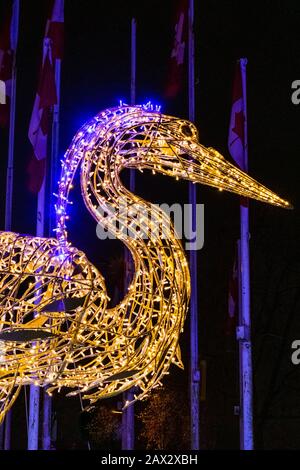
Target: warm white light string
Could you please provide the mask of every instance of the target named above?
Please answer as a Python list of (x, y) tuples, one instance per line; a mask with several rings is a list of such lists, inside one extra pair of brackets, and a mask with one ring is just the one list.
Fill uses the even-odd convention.
[[(42, 386), (50, 385), (49, 392), (66, 387), (72, 390), (70, 394), (83, 393), (83, 398), (92, 403), (100, 398), (113, 396), (136, 385), (139, 398), (144, 398), (152, 387), (158, 386), (172, 363), (182, 367), (178, 342), (187, 312), (190, 292), (190, 281), (187, 261), (181, 244), (167, 215), (158, 208), (127, 190), (123, 185), (119, 176), (123, 168), (147, 169), (170, 176), (212, 186), (283, 207), (289, 207), (288, 203), (228, 162), (214, 149), (199, 144), (196, 127), (188, 121), (162, 114), (150, 104), (143, 106), (123, 105), (101, 112), (78, 131), (65, 155), (57, 193), (56, 210), (57, 218), (56, 239), (44, 239), (3, 232), (0, 237), (1, 314), (0, 327), (0, 382), (1, 418), (11, 406), (20, 386), (32, 383)], [(80, 167), (82, 195), (87, 208), (96, 221), (126, 244), (134, 260), (135, 272), (124, 299), (115, 307), (109, 308), (104, 279), (83, 253), (72, 247), (68, 239), (66, 226), (68, 215), (69, 194), (75, 174)], [(123, 209), (130, 207), (138, 208), (141, 215), (138, 219)], [(29, 338), (36, 330), (35, 347)], [(20, 342), (14, 339), (16, 333), (24, 339)], [(104, 217), (104, 209), (111, 215)]]

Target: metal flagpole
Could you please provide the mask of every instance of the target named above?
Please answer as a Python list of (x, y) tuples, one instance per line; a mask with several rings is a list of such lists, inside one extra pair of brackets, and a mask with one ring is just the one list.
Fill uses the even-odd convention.
[[(61, 59), (55, 59), (55, 79), (57, 98), (57, 103), (53, 107), (52, 137), (51, 149), (50, 168), (50, 191), (51, 209), (55, 208), (54, 207), (54, 197), (53, 193), (56, 188), (58, 176), (57, 171), (60, 166), (59, 163), (59, 130), (60, 108), (60, 94), (61, 72)], [(51, 217), (49, 227), (49, 237), (53, 236), (53, 230), (56, 224), (55, 217)]]
[[(122, 412), (122, 450), (134, 450), (135, 433), (134, 410), (134, 405), (132, 405)], [(136, 98), (136, 19), (132, 17), (131, 26), (131, 75), (130, 98), (131, 105), (135, 104)], [(126, 272), (125, 277), (125, 287), (127, 290), (131, 276), (131, 271), (130, 266), (132, 263), (127, 250), (125, 253), (125, 268)], [(132, 193), (135, 189), (135, 175), (134, 170), (130, 169), (130, 177), (129, 188)], [(124, 393), (123, 400), (125, 402), (133, 400), (133, 388)]]
[[(44, 173), (43, 181), (40, 189), (38, 193), (37, 208), (37, 213), (36, 232), (36, 236), (41, 237), (45, 237), (45, 226), (44, 222), (45, 214), (45, 206), (46, 184), (46, 180), (47, 168), (46, 166)], [(50, 39), (45, 36), (43, 44), (43, 64), (46, 57), (47, 51), (50, 46)]]
[(11, 450), (11, 433), (12, 415), (12, 411), (11, 408), (7, 414), (5, 421), (4, 441), (4, 450)]
[[(130, 89), (131, 93), (130, 97), (131, 99), (131, 104), (134, 105), (136, 101), (136, 19), (132, 17), (131, 26), (131, 87)], [(134, 175), (134, 170), (132, 170), (132, 174)]]
[[(14, 0), (12, 10), (12, 16), (10, 32), (10, 36), (11, 48), (13, 52), (12, 75), (11, 84), (10, 111), (9, 133), (8, 156), (7, 166), (6, 185), (5, 217), (5, 231), (11, 231), (12, 225), (12, 207), (13, 185), (14, 157), (14, 143), (15, 125), (16, 103), (16, 81), (17, 77), (16, 56), (16, 52), (18, 39), (19, 25), (19, 15), (20, 7), (19, 0)], [(2, 425), (4, 428), (4, 450), (10, 450), (12, 412), (10, 409), (6, 416), (5, 421)]]
[[(49, 231), (49, 236), (52, 237), (55, 226), (55, 218), (53, 209), (54, 207), (54, 200), (53, 193), (55, 189), (57, 181), (57, 171), (59, 167), (59, 131), (60, 97), (61, 71), (61, 58), (55, 58), (54, 69), (55, 67), (55, 82), (57, 102), (53, 106), (52, 130), (50, 163), (49, 168), (50, 172), (49, 177), (49, 191), (48, 195), (50, 204)], [(46, 389), (43, 390), (43, 411), (42, 434), (42, 446), (43, 450), (51, 450), (52, 421), (52, 398), (48, 394)], [(60, 12), (63, 16), (64, 8), (64, 0), (58, 3), (61, 10)], [(56, 6), (56, 2), (53, 7), (53, 15)], [(56, 14), (60, 13), (57, 10)]]
[[(190, 323), (190, 409), (191, 431), (191, 450), (199, 450), (199, 421), (200, 415), (199, 411), (200, 393), (200, 380), (199, 357), (198, 334), (198, 313), (197, 268), (197, 250), (191, 250), (189, 256), (191, 279)], [(188, 89), (189, 119), (195, 121), (195, 77), (194, 54), (194, 0), (189, 0), (188, 23)], [(196, 233), (196, 212), (197, 194), (196, 185), (189, 183), (189, 202), (191, 209), (191, 233)]]
[[(53, 201), (53, 192), (55, 188), (57, 177), (57, 171), (59, 159), (59, 125), (60, 103), (60, 93), (61, 71), (61, 59), (55, 59), (55, 80), (57, 96), (57, 103), (53, 107), (52, 137), (51, 146), (50, 171), (50, 201)], [(43, 393), (43, 413), (42, 436), (42, 450), (51, 450), (52, 419), (52, 399), (45, 389)], [(49, 236), (52, 236), (55, 223), (53, 216), (52, 218), (51, 209), (55, 206), (51, 203), (49, 230)]]
[(32, 385), (30, 387), (29, 414), (28, 417), (28, 444), (27, 446), (28, 450), (38, 450), (38, 442), (39, 420), (39, 406), (40, 390), (38, 386)]
[[(239, 318), (239, 326), (237, 329), (237, 338), (239, 342), (240, 374), (240, 446), (242, 450), (253, 450), (253, 394), (252, 371), (252, 354), (251, 331), (250, 304), (250, 274), (249, 251), (249, 215), (248, 200), (245, 203), (240, 205), (240, 304), (241, 306)], [(247, 112), (246, 89), (246, 71), (247, 59), (243, 58), (240, 63), (242, 82), (244, 113), (244, 169), (248, 172), (248, 152), (247, 129)]]
[(4, 448), (4, 424), (5, 422), (3, 421), (0, 427), (0, 450), (3, 450)]
[(14, 153), (14, 144), (15, 122), (16, 100), (16, 79), (17, 75), (16, 58), (16, 51), (18, 38), (19, 20), (19, 0), (15, 0), (13, 3), (13, 8), (11, 28), (11, 48), (13, 51), (12, 78), (11, 83), (11, 93), (10, 112), (9, 135), (8, 160), (7, 169), (6, 195), (5, 214), (5, 231), (11, 231), (12, 209), (13, 179)]
[[(39, 419), (40, 397), (40, 387), (35, 385), (30, 385), (29, 405), (28, 424), (28, 450), (38, 450), (39, 432)], [(36, 236), (40, 237), (44, 237), (45, 233), (44, 232), (45, 205), (46, 185), (46, 178), (47, 168), (45, 168), (43, 180), (41, 187), (38, 193), (37, 208)], [(43, 64), (45, 59), (49, 45), (49, 38), (44, 38), (43, 47)]]
[[(39, 426), (39, 417), (40, 395), (40, 387), (36, 385), (30, 385), (29, 405), (28, 422), (28, 450), (38, 450)], [(40, 190), (38, 194), (37, 211), (36, 236), (40, 237), (44, 237), (44, 215), (45, 195), (45, 191), (46, 169), (45, 171), (44, 178)]]

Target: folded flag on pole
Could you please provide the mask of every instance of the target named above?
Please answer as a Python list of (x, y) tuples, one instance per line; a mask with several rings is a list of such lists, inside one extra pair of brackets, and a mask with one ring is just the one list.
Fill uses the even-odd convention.
[(4, 128), (9, 127), (10, 107), (10, 101), (12, 81), (12, 73), (13, 63), (16, 45), (15, 32), (16, 13), (15, 2), (8, 2), (2, 24), (0, 26), (0, 127)]
[(52, 47), (52, 59), (54, 60), (63, 58), (64, 38), (64, 0), (54, 0), (51, 19), (48, 19), (47, 26), (47, 37), (49, 37), (51, 41)]
[(54, 69), (53, 65), (50, 41), (47, 41), (45, 47), (45, 53), (38, 89), (36, 96), (30, 123), (29, 132), (29, 139), (33, 147), (35, 157), (39, 160), (45, 159), (47, 154), (47, 140), (50, 127), (49, 125), (51, 108), (57, 101)]
[(38, 192), (42, 184), (45, 174), (45, 161), (47, 154), (48, 138), (51, 128), (53, 107), (57, 102), (57, 92), (55, 80), (55, 60), (61, 58), (63, 46), (63, 23), (64, 19), (63, 12), (63, 0), (55, 0), (53, 4), (52, 14), (47, 22), (45, 35), (43, 45), (43, 59), (38, 88), (31, 117), (28, 136), (33, 148), (34, 155), (31, 160), (29, 166), (29, 189), (33, 192)]
[(244, 128), (245, 122), (245, 107), (243, 99), (242, 74), (240, 61), (238, 61), (236, 65), (234, 80), (233, 85), (232, 105), (229, 130), (228, 143), (229, 152), (236, 163), (242, 170), (246, 170), (244, 146), (245, 144)]
[(172, 50), (168, 68), (167, 83), (164, 94), (165, 98), (170, 99), (175, 98), (179, 93), (183, 86), (185, 53), (187, 48), (188, 28), (188, 0), (177, 0), (177, 7), (175, 19), (175, 32)]

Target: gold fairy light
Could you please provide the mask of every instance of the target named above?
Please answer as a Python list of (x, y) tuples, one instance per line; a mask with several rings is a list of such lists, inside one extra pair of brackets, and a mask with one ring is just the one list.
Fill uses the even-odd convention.
[[(121, 182), (120, 173), (124, 168), (147, 169), (173, 177), (207, 185), (282, 207), (291, 207), (288, 203), (227, 161), (215, 150), (199, 144), (196, 127), (188, 121), (162, 114), (151, 106), (122, 106), (102, 112), (82, 127), (74, 138), (64, 157), (57, 195), (56, 211), (57, 217), (56, 240), (22, 236), (3, 232), (0, 237), (0, 309), (0, 389), (1, 419), (12, 404), (21, 386), (35, 382), (39, 386), (51, 385), (48, 392), (65, 387), (70, 389), (70, 394), (83, 393), (83, 397), (91, 403), (103, 397), (110, 397), (137, 385), (136, 399), (145, 397), (151, 388), (160, 384), (172, 363), (182, 367), (179, 345), (179, 337), (184, 325), (190, 294), (190, 281), (188, 265), (183, 248), (168, 217), (162, 210), (127, 190)], [(110, 308), (103, 278), (82, 252), (72, 247), (68, 240), (66, 225), (69, 194), (76, 171), (80, 167), (82, 196), (87, 208), (98, 224), (124, 242), (133, 257), (135, 270), (127, 293), (117, 306)]]
[(57, 240), (34, 237), (26, 237), (10, 232), (0, 232), (0, 293), (1, 297), (0, 342), (0, 421), (16, 397), (22, 385), (33, 383), (44, 385), (53, 381), (65, 366), (64, 361), (72, 343), (70, 339), (78, 333), (78, 320), (85, 319), (85, 310), (96, 295), (100, 308), (105, 308), (105, 297), (99, 297), (103, 282), (101, 275), (88, 261), (83, 253), (70, 246), (66, 252), (62, 254)]

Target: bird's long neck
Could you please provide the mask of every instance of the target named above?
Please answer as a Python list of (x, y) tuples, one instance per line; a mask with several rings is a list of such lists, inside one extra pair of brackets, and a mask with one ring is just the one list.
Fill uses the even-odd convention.
[[(58, 212), (58, 231), (57, 235), (62, 247), (67, 244), (67, 235), (65, 229), (66, 206), (68, 198), (68, 193), (76, 170), (81, 160), (81, 182), (82, 196), (89, 211), (100, 226), (108, 230), (126, 245), (130, 251), (134, 262), (134, 275), (123, 300), (109, 311), (109, 317), (117, 319), (119, 334), (117, 347), (125, 347), (128, 341), (128, 348), (124, 361), (133, 358), (129, 365), (155, 371), (150, 381), (156, 382), (158, 377), (167, 371), (170, 360), (181, 366), (177, 350), (179, 334), (182, 330), (188, 303), (190, 286), (188, 265), (180, 242), (177, 238), (170, 220), (160, 209), (128, 191), (121, 182), (119, 175), (126, 164), (121, 155), (116, 152), (116, 134), (107, 129), (101, 131), (107, 138), (95, 139), (97, 122), (88, 125), (94, 130), (89, 134), (86, 127), (77, 134), (65, 159), (64, 166), (65, 172), (61, 178), (57, 208)], [(132, 338), (140, 338), (139, 350), (135, 341), (131, 344)]]
[[(113, 161), (105, 156), (101, 159), (97, 153), (90, 153), (84, 160), (81, 178), (82, 192), (87, 208), (100, 226), (111, 233), (128, 247), (134, 260), (135, 272), (127, 294), (116, 310), (124, 310), (126, 306), (135, 302), (138, 306), (138, 311), (134, 308), (136, 314), (142, 309), (158, 309), (158, 303), (162, 302), (161, 308), (166, 309), (165, 302), (172, 303), (172, 296), (180, 298), (185, 302), (188, 295), (189, 278), (187, 263), (181, 244), (176, 236), (173, 226), (168, 216), (156, 206), (133, 194), (124, 187), (119, 176), (123, 168), (122, 160), (117, 159)], [(106, 148), (106, 153), (110, 152)], [(91, 180), (90, 175), (94, 175)], [(177, 298), (175, 303), (179, 303)]]

